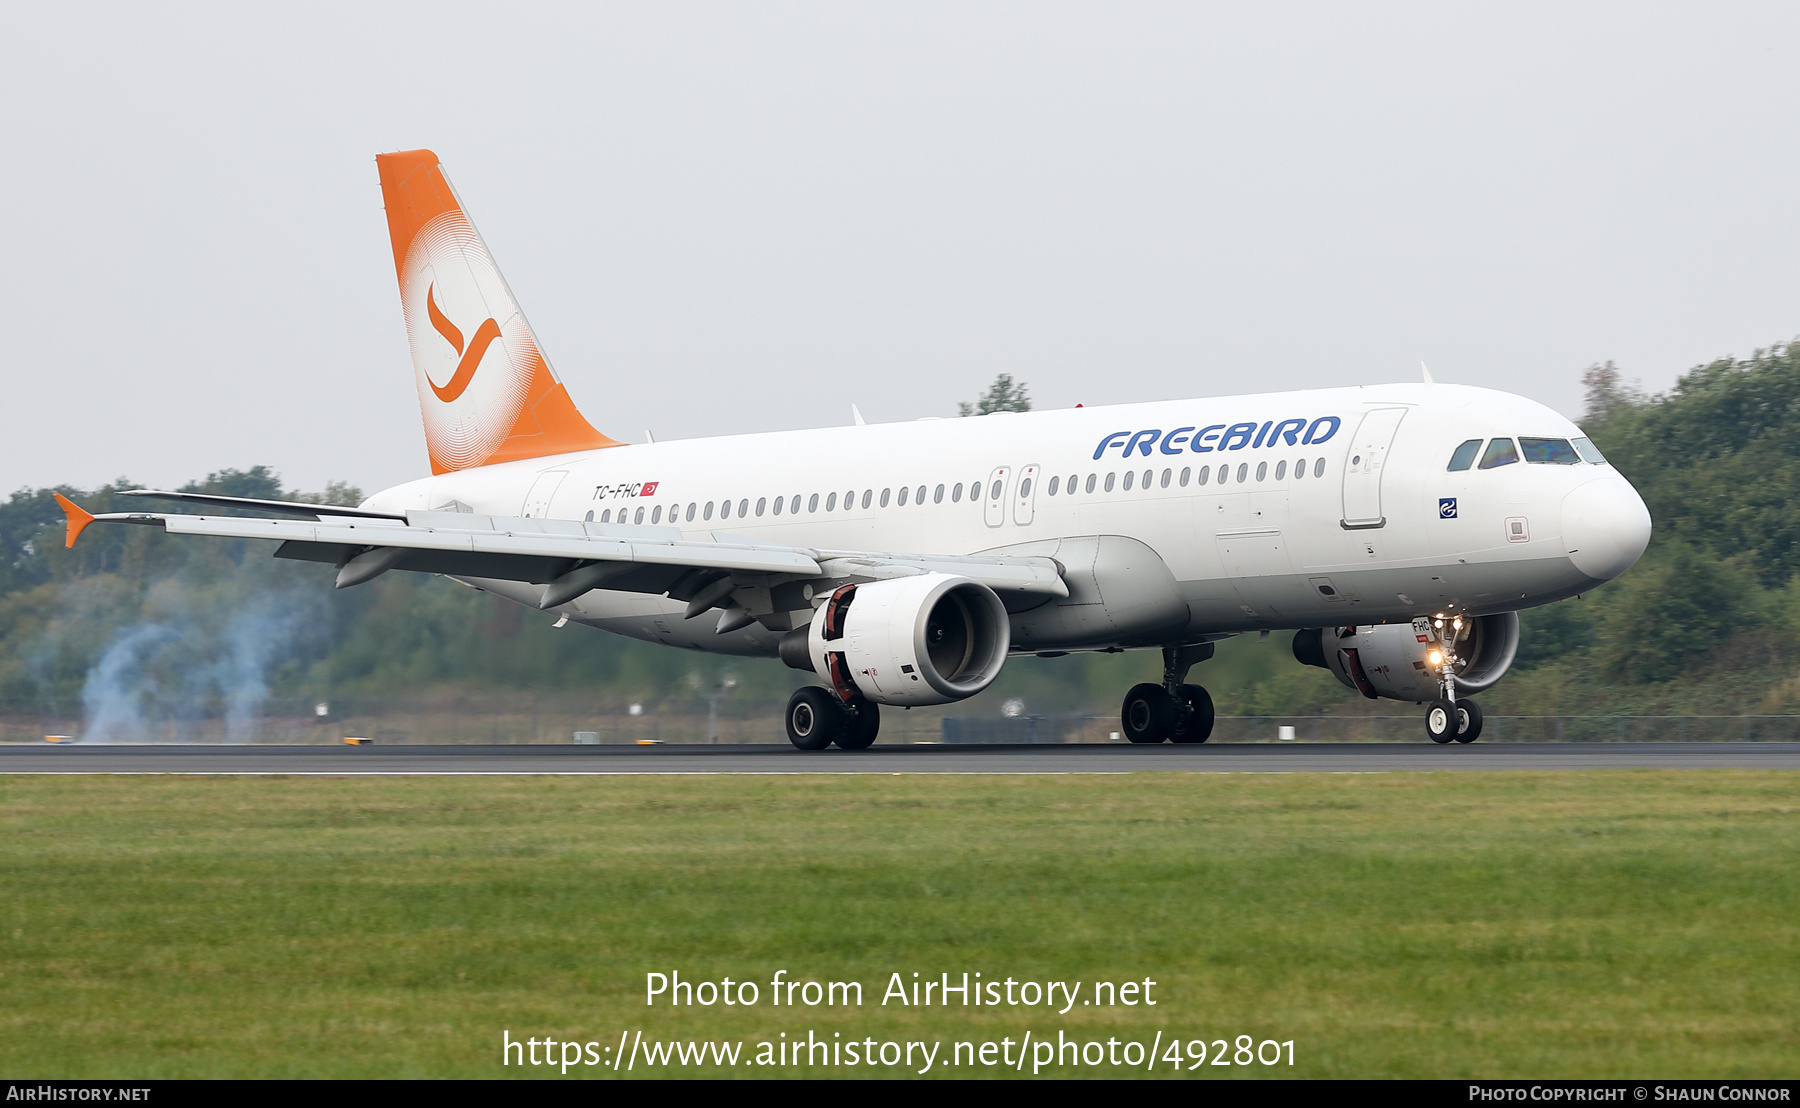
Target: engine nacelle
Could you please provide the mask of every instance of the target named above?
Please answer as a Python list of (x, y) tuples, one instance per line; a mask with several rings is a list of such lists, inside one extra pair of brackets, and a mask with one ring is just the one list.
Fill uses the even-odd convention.
[(808, 657), (813, 669), (845, 698), (859, 695), (877, 703), (908, 706), (942, 704), (972, 696), (990, 685), (1004, 664), (1010, 644), (1010, 625), (1003, 603), (989, 587), (968, 578), (940, 572), (840, 587), (815, 614), (807, 633)]
[(1433, 619), (1420, 618), (1408, 624), (1310, 629), (1297, 632), (1292, 646), (1297, 661), (1329, 670), (1345, 685), (1372, 699), (1381, 697), (1418, 703), (1433, 701), (1442, 695), (1438, 676), (1427, 658), (1448, 640), (1457, 659), (1453, 678), (1458, 695), (1479, 693), (1491, 687), (1506, 673), (1516, 656), (1520, 635), (1518, 615), (1510, 612), (1466, 619), (1459, 634), (1448, 620), (1442, 630), (1435, 628)]

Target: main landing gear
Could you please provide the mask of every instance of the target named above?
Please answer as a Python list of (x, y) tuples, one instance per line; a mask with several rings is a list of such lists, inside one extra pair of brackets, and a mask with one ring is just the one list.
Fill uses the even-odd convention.
[(860, 750), (872, 745), (878, 734), (880, 722), (878, 705), (860, 697), (847, 704), (829, 690), (816, 686), (805, 686), (795, 691), (788, 704), (785, 719), (788, 738), (796, 748), (808, 751), (821, 750), (835, 742), (842, 750)]
[(1193, 646), (1163, 648), (1165, 670), (1163, 684), (1143, 683), (1135, 686), (1126, 694), (1121, 711), (1122, 733), (1129, 742), (1136, 744), (1156, 744), (1168, 741), (1180, 744), (1206, 743), (1214, 727), (1215, 709), (1210, 695), (1203, 687), (1185, 683), (1188, 670), (1195, 663), (1211, 657), (1215, 649), (1210, 643)]

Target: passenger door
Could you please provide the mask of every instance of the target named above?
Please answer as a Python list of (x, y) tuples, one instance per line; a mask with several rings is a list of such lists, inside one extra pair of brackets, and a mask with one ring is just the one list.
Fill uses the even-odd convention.
[(1382, 408), (1367, 412), (1351, 439), (1346, 458), (1342, 490), (1342, 526), (1347, 529), (1379, 528), (1385, 525), (1381, 500), (1381, 485), (1386, 458), (1406, 408)]

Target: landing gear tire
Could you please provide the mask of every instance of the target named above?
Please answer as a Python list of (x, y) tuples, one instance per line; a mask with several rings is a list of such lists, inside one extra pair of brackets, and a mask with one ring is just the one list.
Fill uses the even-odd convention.
[(1469, 698), (1456, 701), (1456, 710), (1458, 722), (1457, 732), (1454, 737), (1457, 742), (1466, 744), (1475, 741), (1481, 733), (1483, 722), (1482, 712), (1478, 704)]
[(1448, 700), (1441, 699), (1429, 703), (1426, 714), (1426, 730), (1432, 741), (1438, 744), (1446, 744), (1454, 740), (1458, 725), (1458, 716), (1457, 707)]
[(831, 692), (817, 686), (806, 686), (795, 691), (788, 703), (785, 718), (787, 735), (791, 743), (800, 750), (813, 751), (825, 749), (844, 728), (846, 714), (839, 699)]
[[(1198, 744), (1206, 742), (1213, 730), (1215, 719), (1215, 708), (1209, 693), (1199, 685), (1182, 684), (1178, 691), (1179, 701), (1176, 725), (1170, 735), (1170, 740), (1177, 744)], [(1183, 706), (1187, 708), (1185, 712), (1178, 710)]]
[(836, 745), (845, 750), (862, 750), (872, 745), (876, 739), (880, 726), (879, 707), (874, 702), (861, 698), (839, 710), (843, 713), (843, 723), (835, 737)]
[(1126, 695), (1121, 710), (1122, 731), (1126, 739), (1133, 744), (1159, 744), (1168, 739), (1174, 731), (1178, 715), (1175, 701), (1160, 684), (1143, 683), (1133, 687)]

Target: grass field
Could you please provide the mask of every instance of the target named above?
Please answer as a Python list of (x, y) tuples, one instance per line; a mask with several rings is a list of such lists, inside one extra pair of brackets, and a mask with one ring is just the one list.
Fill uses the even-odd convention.
[[(1294, 1067), (1204, 1067), (1192, 1076), (1800, 1076), (1800, 776), (1728, 771), (1507, 774), (501, 778), (0, 777), (0, 1072), (10, 1077), (502, 1076), (500, 1034), (616, 1044), (623, 1030), (651, 1040), (821, 1038), (964, 1041), (1032, 1037), (1294, 1040)], [(1156, 1006), (915, 1008), (879, 1003), (890, 973), (969, 972), (989, 979), (1155, 981)], [(645, 1007), (646, 972), (760, 982), (757, 1006)], [(767, 984), (778, 969), (800, 979), (861, 981), (862, 1007), (773, 1008)], [(718, 1073), (638, 1063), (631, 1076)], [(1069, 1066), (1066, 1076), (1122, 1076), (1131, 1071)], [(818, 1067), (831, 1075), (906, 1071)]]

